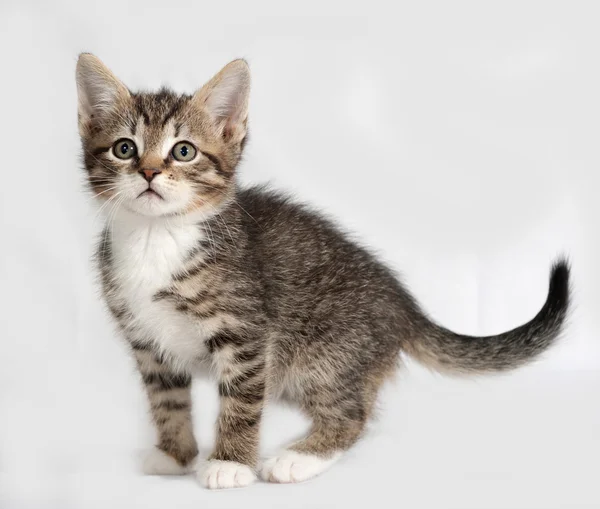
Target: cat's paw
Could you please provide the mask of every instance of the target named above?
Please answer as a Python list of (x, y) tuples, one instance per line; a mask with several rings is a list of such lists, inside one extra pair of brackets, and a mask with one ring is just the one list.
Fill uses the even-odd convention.
[(191, 467), (187, 466), (185, 467), (180, 465), (175, 459), (164, 452), (156, 448), (154, 448), (145, 454), (142, 463), (142, 470), (145, 475), (185, 475), (191, 471)]
[(197, 477), (202, 486), (209, 489), (217, 489), (238, 488), (247, 486), (253, 483), (256, 479), (256, 475), (252, 469), (246, 465), (231, 461), (210, 460), (198, 464)]
[(342, 453), (337, 453), (328, 458), (323, 458), (313, 455), (288, 450), (276, 457), (270, 458), (263, 462), (261, 470), (261, 475), (262, 479), (269, 482), (284, 483), (296, 483), (308, 480), (318, 475), (326, 470), (338, 460)]

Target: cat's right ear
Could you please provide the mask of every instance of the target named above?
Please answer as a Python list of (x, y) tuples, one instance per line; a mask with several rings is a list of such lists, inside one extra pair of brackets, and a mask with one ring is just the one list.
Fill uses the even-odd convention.
[(78, 94), (78, 112), (80, 133), (83, 134), (92, 119), (99, 118), (118, 107), (122, 103), (128, 100), (130, 96), (129, 90), (97, 57), (89, 53), (82, 53), (79, 57), (76, 70), (76, 78)]

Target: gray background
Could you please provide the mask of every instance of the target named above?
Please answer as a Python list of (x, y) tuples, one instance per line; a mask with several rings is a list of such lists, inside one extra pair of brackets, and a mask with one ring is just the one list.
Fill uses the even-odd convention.
[[(452, 509), (599, 508), (600, 439), (599, 236), (598, 170), (600, 46), (594, 2), (412, 2), (412, 6), (370, 3), (359, 8), (348, 2), (98, 2), (0, 3), (0, 139), (2, 154), (0, 197), (0, 508), (75, 508), (388, 507)], [(251, 139), (241, 171), (244, 182), (269, 181), (324, 209), (374, 248), (397, 269), (428, 312), (441, 323), (462, 333), (491, 335), (531, 319), (544, 302), (550, 261), (561, 252), (572, 259), (576, 307), (565, 340), (533, 366), (499, 377), (448, 379), (409, 362), (382, 396), (380, 417), (362, 443), (320, 479), (298, 486), (257, 485), (241, 491), (210, 493), (190, 479), (146, 478), (138, 473), (137, 453), (153, 443), (143, 395), (134, 367), (97, 297), (89, 262), (94, 236), (103, 222), (83, 190), (76, 122), (75, 62), (79, 51), (93, 51), (131, 87), (155, 88), (164, 83), (190, 93), (232, 58), (247, 57), (252, 68)], [(265, 454), (303, 432), (308, 423), (293, 410), (272, 405), (266, 413), (262, 447)], [(217, 399), (214, 386), (206, 381), (195, 386), (197, 431), (206, 455), (212, 441)]]

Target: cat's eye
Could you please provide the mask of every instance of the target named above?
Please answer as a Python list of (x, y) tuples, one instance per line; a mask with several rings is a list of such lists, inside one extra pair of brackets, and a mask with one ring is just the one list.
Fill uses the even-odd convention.
[(179, 142), (173, 147), (172, 152), (173, 157), (178, 161), (184, 162), (188, 162), (194, 159), (196, 155), (197, 151), (195, 147), (191, 143), (187, 142)]
[(113, 146), (113, 152), (116, 157), (124, 160), (132, 158), (137, 152), (137, 148), (135, 144), (132, 140), (128, 139), (119, 139)]

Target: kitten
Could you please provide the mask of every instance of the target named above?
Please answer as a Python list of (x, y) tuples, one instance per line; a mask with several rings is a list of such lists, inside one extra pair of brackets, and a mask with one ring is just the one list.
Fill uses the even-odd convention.
[(245, 60), (232, 61), (193, 95), (179, 95), (164, 89), (156, 93), (132, 93), (94, 55), (81, 54), (77, 66), (79, 125), (89, 186), (110, 216), (96, 252), (104, 299), (133, 352), (146, 389), (159, 443), (146, 460), (145, 471), (152, 474), (182, 474), (190, 471), (199, 450), (192, 431), (190, 391), (193, 373), (208, 367), (218, 382), (220, 409), (214, 453), (197, 469), (200, 482), (209, 489), (247, 486), (256, 479), (261, 414), (266, 400), (280, 397), (293, 401), (313, 420), (309, 435), (265, 462), (259, 470), (263, 480), (284, 483), (304, 481), (324, 471), (359, 439), (371, 414), (379, 388), (396, 370), (401, 349), (429, 367), (445, 372), (482, 373), (514, 369), (539, 355), (555, 341), (562, 329), (569, 302), (569, 267), (563, 260), (552, 267), (548, 298), (535, 319), (511, 331), (491, 337), (469, 337), (452, 332), (430, 321), (391, 270), (317, 214), (275, 192), (259, 188), (241, 189), (236, 183), (236, 169), (246, 141), (250, 76)]

